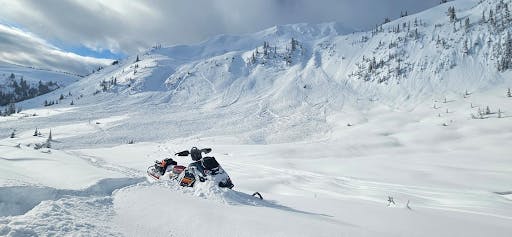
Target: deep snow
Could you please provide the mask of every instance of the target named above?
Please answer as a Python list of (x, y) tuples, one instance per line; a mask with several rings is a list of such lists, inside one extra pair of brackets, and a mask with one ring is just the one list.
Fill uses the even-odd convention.
[[(511, 72), (499, 73), (489, 55), (493, 47), (483, 46), (464, 56), (459, 49), (466, 34), (454, 30), (445, 13), (448, 6), (455, 5), (459, 16), (470, 16), (473, 22), (494, 5), (493, 1), (458, 0), (387, 24), (384, 32), (363, 40), (370, 32), (353, 33), (336, 23), (279, 26), (245, 36), (218, 36), (196, 45), (156, 48), (139, 55), (140, 61), (135, 62), (135, 56), (54, 92), (22, 103), (22, 113), (0, 118), (0, 197), (0, 235), (17, 236), (31, 235), (224, 236), (508, 236), (512, 229), (512, 162), (510, 158), (512, 133), (512, 98), (506, 97), (507, 88), (512, 86)], [(154, 162), (193, 146), (213, 148), (213, 154), (232, 178), (236, 190), (222, 190), (205, 183), (194, 189), (182, 188), (171, 182), (150, 182), (145, 177), (146, 168)], [(388, 52), (400, 53), (406, 76), (395, 77), (381, 68), (370, 75), (364, 74), (367, 58), (388, 56)], [(417, 27), (422, 36), (416, 40), (410, 39), (391, 50), (387, 46), (407, 33), (389, 33), (388, 27), (421, 18), (423, 24)], [(475, 23), (468, 34), (494, 40), (501, 36)], [(42, 107), (42, 102), (68, 92), (73, 92), (58, 105)], [(33, 149), (34, 145), (47, 139), (51, 128), (52, 134), (51, 148)], [(436, 35), (451, 39), (449, 48), (438, 48)], [(291, 37), (298, 40), (297, 50), (289, 53)], [(480, 120), (476, 110), (485, 110), (488, 105), (491, 111)], [(250, 196), (255, 191), (261, 192), (266, 200), (259, 200)], [(264, 55), (263, 40), (271, 45), (268, 57)], [(188, 158), (177, 157), (179, 164), (189, 164)], [(378, 84), (383, 75), (390, 75), (389, 80)], [(32, 136), (37, 127), (42, 136)], [(15, 128), (15, 138), (8, 137)], [(394, 67), (396, 62), (390, 61), (388, 67)], [(365, 81), (366, 76), (378, 79)]]

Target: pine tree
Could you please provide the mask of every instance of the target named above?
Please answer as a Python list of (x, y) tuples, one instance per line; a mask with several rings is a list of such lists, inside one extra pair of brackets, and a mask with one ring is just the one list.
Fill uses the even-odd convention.
[(468, 43), (468, 41), (466, 38), (465, 41), (463, 43), (463, 52), (466, 56), (469, 52)]
[(450, 22), (455, 22), (457, 20), (455, 8), (452, 6), (448, 8), (448, 14)]
[(52, 135), (51, 128), (49, 134), (47, 141), (49, 141), (47, 142), (52, 141)]
[(508, 7), (508, 4), (504, 4), (504, 20), (505, 22), (503, 23), (510, 23), (511, 20), (510, 11)]
[(294, 52), (296, 49), (297, 45), (297, 41), (293, 38), (291, 40), (291, 52)]
[(136, 58), (135, 62), (139, 62), (140, 61), (139, 56), (138, 54), (136, 57)]
[(495, 18), (494, 17), (494, 13), (492, 9), (490, 9), (489, 12), (489, 21), (491, 25), (491, 26), (495, 26), (496, 24)]
[(491, 111), (488, 105), (486, 108), (485, 114), (487, 115), (491, 114)]
[(469, 31), (470, 25), (470, 20), (468, 16), (465, 20), (465, 30), (468, 31)]
[(505, 43), (503, 49), (502, 63), (501, 68), (502, 66), (502, 71), (504, 71), (512, 68), (512, 38), (510, 34), (510, 33), (507, 32)]
[(38, 129), (36, 128), (34, 133), (33, 136), (38, 136)]
[(508, 88), (507, 95), (507, 97), (512, 97), (512, 93), (510, 88)]
[(15, 138), (15, 130), (13, 130), (10, 136), (10, 138)]

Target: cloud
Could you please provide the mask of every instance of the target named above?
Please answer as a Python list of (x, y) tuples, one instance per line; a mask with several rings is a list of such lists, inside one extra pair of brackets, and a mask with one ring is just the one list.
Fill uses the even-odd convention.
[(0, 0), (0, 20), (17, 23), (25, 29), (53, 42), (57, 41), (70, 46), (83, 45), (95, 50), (107, 49), (113, 52), (134, 53), (157, 43), (170, 44), (192, 43), (200, 41), (217, 34), (238, 34), (258, 31), (275, 25), (304, 22), (313, 23), (332, 21), (338, 21), (355, 28), (368, 29), (381, 21), (386, 17), (397, 18), (401, 11), (416, 12), (438, 4), (439, 0), (424, 0), (420, 1), (402, 0), (292, 0), (135, 0), (128, 1), (120, 0), (91, 0), (87, 1), (75, 0), (15, 0)]
[(100, 65), (105, 65), (111, 62), (111, 60), (80, 56), (76, 54), (64, 51), (52, 45), (32, 34), (25, 32), (18, 28), (0, 25), (0, 61), (12, 64), (63, 71), (70, 72), (82, 75), (87, 74)]

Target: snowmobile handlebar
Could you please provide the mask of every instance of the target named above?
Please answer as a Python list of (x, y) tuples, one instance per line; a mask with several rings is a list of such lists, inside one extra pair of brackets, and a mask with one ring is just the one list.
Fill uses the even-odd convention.
[(183, 151), (180, 152), (174, 154), (176, 155), (179, 156), (187, 156), (191, 153), (187, 150)]
[[(175, 153), (175, 155), (180, 156), (187, 156), (191, 154), (190, 151), (186, 150), (184, 151), (180, 151), (182, 152)], [(210, 148), (204, 148), (200, 150), (202, 153), (206, 154), (212, 151), (212, 149)]]

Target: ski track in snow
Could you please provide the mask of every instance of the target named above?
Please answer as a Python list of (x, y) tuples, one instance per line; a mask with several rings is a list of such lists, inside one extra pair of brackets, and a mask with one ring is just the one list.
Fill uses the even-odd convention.
[[(241, 172), (248, 172), (256, 168), (266, 173), (264, 176), (286, 175), (288, 180), (297, 180), (299, 181), (290, 185), (300, 191), (295, 193), (296, 195), (319, 194), (325, 194), (331, 196), (337, 196), (343, 198), (350, 198), (361, 199), (381, 203), (385, 200), (386, 195), (391, 195), (399, 198), (399, 204), (403, 206), (411, 199), (416, 207), (444, 210), (483, 215), (512, 220), (512, 215), (501, 215), (479, 211), (472, 211), (471, 209), (479, 210), (489, 208), (493, 206), (487, 200), (492, 200), (498, 203), (503, 203), (505, 206), (511, 203), (496, 196), (494, 193), (481, 191), (459, 190), (455, 190), (413, 186), (362, 180), (348, 177), (342, 177), (325, 175), (306, 171), (277, 168), (251, 163), (240, 163), (231, 161), (224, 165), (233, 169), (237, 169)], [(497, 192), (497, 194), (504, 195), (511, 194), (512, 192)], [(486, 200), (485, 203), (479, 200)]]

